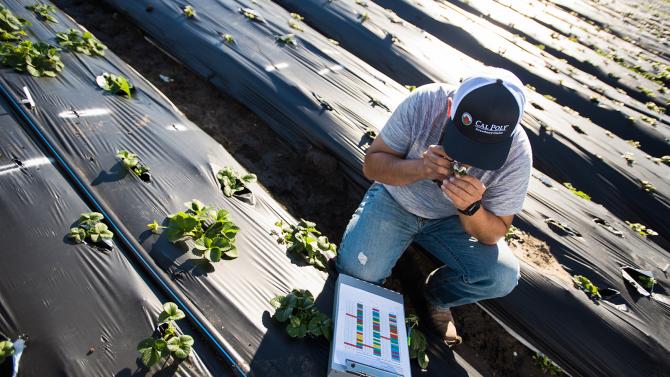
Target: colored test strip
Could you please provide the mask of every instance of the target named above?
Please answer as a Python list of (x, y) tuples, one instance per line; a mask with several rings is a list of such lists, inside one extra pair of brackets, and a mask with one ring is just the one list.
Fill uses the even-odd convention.
[(357, 327), (356, 338), (356, 348), (361, 349), (363, 348), (363, 305), (360, 303), (357, 304), (356, 323)]
[(373, 308), (372, 312), (373, 334), (373, 356), (381, 356), (381, 344), (380, 321), (380, 316), (379, 309)]
[(397, 318), (395, 314), (389, 314), (390, 339), (391, 347), (391, 354), (392, 360), (396, 361), (400, 360), (398, 340), (398, 335)]

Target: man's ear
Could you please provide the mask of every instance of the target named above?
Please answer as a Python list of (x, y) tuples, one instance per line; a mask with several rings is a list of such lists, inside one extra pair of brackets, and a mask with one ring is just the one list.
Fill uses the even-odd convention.
[(452, 102), (452, 98), (450, 97), (448, 97), (448, 104), (447, 113), (448, 117), (451, 117)]

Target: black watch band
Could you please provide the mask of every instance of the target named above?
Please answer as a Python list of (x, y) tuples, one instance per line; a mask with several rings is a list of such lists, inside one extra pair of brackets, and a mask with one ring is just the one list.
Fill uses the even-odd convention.
[(467, 216), (471, 216), (477, 212), (481, 207), (481, 200), (479, 200), (473, 203), (465, 209), (464, 210), (458, 209), (459, 212)]

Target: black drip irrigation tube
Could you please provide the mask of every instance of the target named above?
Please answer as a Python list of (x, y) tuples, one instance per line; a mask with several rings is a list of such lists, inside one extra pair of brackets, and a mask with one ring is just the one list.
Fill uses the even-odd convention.
[[(127, 230), (113, 213), (107, 210), (100, 199), (92, 192), (86, 186), (53, 144), (48, 139), (26, 112), (24, 106), (16, 101), (9, 91), (0, 82), (0, 91), (14, 110), (21, 118), (23, 127), (27, 124), (30, 131), (34, 132), (38, 138), (55, 158), (66, 174), (75, 185), (84, 195), (84, 200), (90, 203), (91, 207), (102, 213), (109, 224), (120, 237), (121, 241), (131, 252), (130, 256), (143, 267), (155, 283), (163, 290), (167, 297), (171, 298), (188, 314), (188, 318), (192, 323), (214, 347), (221, 356), (228, 362), (234, 373), (240, 376), (246, 377), (246, 374), (226, 349), (227, 343), (217, 332), (202, 313), (197, 309), (188, 304), (189, 300), (170, 282), (168, 278), (153, 261), (145, 257), (140, 250), (142, 248), (136, 241), (126, 236)], [(128, 251), (122, 252), (128, 257)]]

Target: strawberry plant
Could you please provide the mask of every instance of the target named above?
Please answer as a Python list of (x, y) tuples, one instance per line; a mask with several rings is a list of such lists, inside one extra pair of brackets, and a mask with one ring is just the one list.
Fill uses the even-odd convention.
[(2, 43), (0, 46), (0, 59), (3, 64), (10, 67), (19, 72), (27, 72), (31, 75), (37, 77), (55, 77), (64, 67), (56, 47), (40, 42), (34, 43), (30, 41), (26, 40), (15, 45), (10, 43)]
[(523, 243), (524, 241), (523, 239), (526, 234), (526, 233), (516, 227), (512, 225), (511, 225), (508, 230), (505, 236), (505, 241), (509, 243), (510, 242), (516, 242)]
[(640, 180), (640, 185), (642, 189), (646, 192), (651, 193), (655, 191), (655, 186), (649, 182), (645, 180)]
[(125, 168), (133, 173), (141, 179), (146, 182), (151, 182), (150, 170), (147, 166), (141, 163), (137, 155), (126, 150), (117, 150), (116, 157), (121, 160), (122, 163)]
[(366, 136), (372, 140), (374, 140), (378, 135), (377, 131), (375, 129), (371, 128), (367, 128), (365, 131), (365, 136)]
[(297, 225), (287, 224), (280, 220), (274, 224), (281, 229), (281, 234), (274, 230), (270, 234), (277, 237), (277, 242), (288, 246), (287, 252), (301, 257), (309, 264), (323, 270), (327, 268), (328, 260), (336, 255), (336, 245), (332, 243), (316, 229), (315, 223), (301, 219)]
[(96, 77), (96, 82), (100, 88), (104, 90), (113, 94), (122, 95), (126, 96), (128, 99), (132, 98), (132, 94), (135, 90), (134, 86), (124, 77), (119, 75), (115, 75), (106, 72), (101, 75)]
[(625, 221), (629, 228), (641, 235), (645, 237), (650, 236), (654, 236), (658, 235), (658, 233), (650, 228), (647, 228), (646, 226), (639, 223), (632, 223), (628, 221)]
[(276, 296), (269, 302), (275, 310), (273, 318), (281, 323), (288, 322), (286, 330), (290, 337), (296, 338), (303, 338), (306, 336), (317, 338), (323, 336), (330, 341), (332, 330), (332, 320), (325, 314), (321, 312), (315, 307), (314, 298), (312, 294), (309, 290), (294, 289), (285, 296)]
[(548, 374), (553, 376), (562, 374), (562, 369), (546, 356), (538, 353), (535, 353), (532, 357), (536, 364), (542, 371), (544, 374)]
[(295, 30), (301, 31), (305, 31), (304, 30), (301, 25), (297, 22), (291, 19), (289, 19), (288, 22), (289, 27)]
[(2, 364), (6, 358), (11, 356), (15, 353), (14, 345), (11, 341), (7, 340), (5, 341), (0, 341), (0, 364)]
[(564, 182), (563, 185), (574, 194), (588, 201), (592, 200), (591, 199), (591, 197), (587, 194), (583, 192), (576, 189), (572, 184), (568, 182)]
[(90, 56), (104, 56), (104, 51), (107, 47), (103, 44), (89, 32), (87, 31), (82, 34), (79, 30), (74, 29), (70, 29), (64, 32), (56, 32), (56, 38), (60, 46), (70, 51), (81, 53)]
[(222, 39), (227, 43), (235, 43), (234, 37), (230, 34), (229, 34), (226, 33), (221, 35)]
[(297, 13), (290, 13), (291, 18), (292, 18), (298, 21), (304, 21), (304, 17)]
[(275, 36), (275, 38), (279, 43), (284, 44), (289, 44), (297, 47), (297, 43), (294, 39), (294, 34), (289, 33), (289, 34)]
[(177, 305), (171, 302), (168, 302), (163, 305), (163, 310), (158, 319), (159, 323), (156, 334), (140, 342), (137, 347), (143, 364), (150, 368), (163, 358), (169, 356), (179, 359), (185, 359), (190, 355), (194, 341), (192, 337), (188, 335), (179, 335), (173, 322), (185, 318), (184, 312), (179, 309)]
[(241, 192), (248, 191), (247, 185), (256, 182), (257, 178), (255, 174), (245, 174), (243, 175), (235, 171), (230, 167), (225, 167), (217, 173), (217, 178), (221, 185), (225, 196), (231, 197)]
[(654, 285), (656, 284), (656, 280), (652, 277), (643, 275), (639, 275), (641, 276), (638, 276), (638, 280), (642, 286), (648, 290), (649, 291), (651, 291)]
[(601, 298), (598, 287), (592, 283), (589, 279), (584, 276), (580, 275), (573, 275), (573, 281), (576, 287), (580, 289), (589, 295), (592, 299), (596, 300), (600, 300)]
[(102, 214), (97, 212), (82, 213), (76, 226), (70, 229), (68, 236), (76, 243), (85, 243), (88, 239), (94, 244), (110, 249), (112, 246), (111, 238), (112, 239), (114, 235), (108, 228), (106, 224), (101, 222), (104, 218)]
[(418, 329), (419, 319), (415, 314), (410, 314), (406, 317), (405, 321), (407, 328), (407, 337), (410, 359), (416, 359), (421, 369), (426, 370), (429, 363), (429, 358), (426, 352), (428, 345), (426, 337), (424, 333)]
[(166, 227), (161, 225), (155, 220), (151, 223), (147, 224), (147, 226), (151, 232), (155, 234), (160, 234), (162, 229), (168, 228)]
[[(238, 252), (235, 246), (235, 238), (240, 229), (230, 220), (229, 213), (225, 210), (216, 210), (195, 199), (193, 201), (185, 203), (188, 209), (168, 216), (168, 225), (165, 230), (170, 243), (182, 242), (191, 239), (195, 244), (193, 253), (212, 262), (219, 262), (224, 255), (229, 259), (237, 258)], [(152, 231), (160, 228), (154, 227), (154, 223), (148, 225)]]
[(25, 8), (32, 11), (37, 15), (40, 20), (47, 22), (58, 23), (57, 19), (52, 15), (55, 14), (56, 9), (53, 5), (43, 4), (35, 4), (30, 6), (26, 6)]
[(23, 29), (23, 27), (32, 25), (27, 20), (15, 17), (13, 13), (8, 9), (0, 4), (0, 41), (17, 41), (27, 34)]
[(183, 14), (188, 18), (192, 18), (196, 16), (196, 12), (194, 8), (190, 5), (186, 5), (183, 9)]
[(239, 11), (242, 14), (250, 21), (260, 22), (264, 22), (265, 21), (263, 17), (254, 10), (249, 8), (240, 8)]
[(363, 23), (369, 19), (369, 16), (367, 12), (363, 12), (365, 13), (358, 13), (357, 18), (361, 21), (359, 22)]

